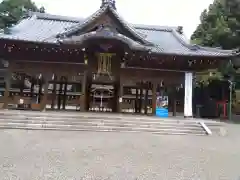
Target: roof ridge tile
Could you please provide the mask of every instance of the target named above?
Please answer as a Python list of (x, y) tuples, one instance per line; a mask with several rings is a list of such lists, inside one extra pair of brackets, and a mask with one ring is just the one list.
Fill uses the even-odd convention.
[(136, 24), (132, 24), (132, 26), (136, 29), (148, 30), (159, 31), (169, 31), (167, 32), (173, 31), (171, 30), (178, 28), (176, 27), (166, 26), (150, 25)]
[(35, 16), (38, 18), (36, 19), (51, 20), (59, 21), (72, 22), (79, 23), (83, 21), (83, 18), (79, 18), (67, 16), (55, 15), (47, 13), (34, 12), (30, 11), (29, 10), (28, 16), (33, 17), (31, 16)]

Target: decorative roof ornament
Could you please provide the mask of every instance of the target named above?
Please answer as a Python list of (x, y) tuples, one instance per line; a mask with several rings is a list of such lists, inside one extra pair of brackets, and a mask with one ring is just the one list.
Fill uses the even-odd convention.
[(39, 10), (40, 13), (45, 13), (45, 8), (42, 6)]
[(104, 7), (105, 5), (109, 5), (110, 6), (114, 9), (116, 10), (116, 1), (114, 0), (102, 0), (102, 4), (101, 4), (100, 8)]
[(182, 35), (183, 33), (183, 27), (182, 26), (178, 26), (177, 28), (177, 32)]

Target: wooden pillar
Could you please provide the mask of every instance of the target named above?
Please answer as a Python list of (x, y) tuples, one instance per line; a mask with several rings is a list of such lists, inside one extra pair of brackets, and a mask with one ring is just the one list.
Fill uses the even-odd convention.
[(63, 103), (63, 109), (65, 110), (66, 109), (67, 95), (67, 87), (68, 83), (68, 79), (65, 75), (64, 80), (64, 87), (63, 100), (62, 105)]
[(172, 96), (173, 96), (172, 99), (173, 99), (172, 106), (173, 112), (173, 116), (176, 116), (177, 108), (176, 109), (177, 101), (177, 89), (176, 88), (178, 87), (171, 87), (173, 88), (172, 91), (173, 91)]
[(44, 87), (43, 97), (41, 103), (41, 111), (45, 111), (46, 110), (46, 106), (47, 102), (48, 94), (49, 81), (46, 77)]
[(111, 108), (112, 108), (112, 112), (116, 112), (114, 113), (118, 112), (118, 103), (119, 105), (118, 98), (118, 94), (119, 86), (118, 82), (114, 82), (113, 85), (113, 97), (108, 100)]
[(25, 79), (25, 75), (21, 74), (20, 76), (21, 80), (20, 78), (21, 83), (20, 88), (20, 97), (23, 97), (24, 95), (23, 91), (24, 89), (24, 85), (25, 87), (24, 83)]
[(38, 103), (41, 103), (42, 97), (42, 91), (43, 81), (42, 77), (38, 77), (38, 83), (39, 87), (38, 92)]
[(140, 87), (140, 91), (139, 104), (139, 108), (138, 112), (141, 113), (142, 111), (142, 104), (143, 90), (143, 85), (141, 82)]
[(34, 94), (34, 87), (35, 81), (34, 83), (35, 79), (36, 78), (31, 77), (31, 87), (30, 92), (31, 90), (31, 96), (33, 100)]
[(152, 86), (152, 114), (155, 115), (156, 113), (156, 107), (157, 93), (157, 84), (154, 80)]
[(120, 79), (118, 94), (118, 113), (122, 113), (123, 101), (123, 84), (121, 80)]
[(9, 96), (10, 92), (11, 84), (11, 79), (12, 73), (10, 69), (9, 68), (6, 72), (5, 77), (5, 87), (4, 98), (3, 107), (1, 108), (7, 109), (8, 107)]
[(51, 109), (54, 109), (55, 107), (56, 93), (56, 85), (57, 77), (55, 73), (53, 76), (53, 87), (51, 97), (52, 98)]
[(61, 108), (61, 106), (62, 102), (61, 104), (62, 100), (62, 93), (63, 83), (64, 77), (62, 76), (61, 75), (60, 82), (58, 93), (58, 100), (57, 104), (58, 106), (58, 110), (62, 109)]
[(87, 110), (87, 103), (86, 105), (87, 101), (87, 96), (86, 98), (87, 94), (86, 92), (87, 90), (87, 85), (88, 87), (87, 82), (87, 71), (84, 71), (83, 79), (82, 80), (81, 85), (81, 89), (80, 104), (80, 111), (82, 112), (86, 112)]
[(148, 100), (148, 89), (146, 86), (145, 91), (144, 104), (144, 114), (147, 114)]
[(135, 104), (135, 113), (138, 113), (138, 90), (139, 90), (136, 86), (136, 91)]

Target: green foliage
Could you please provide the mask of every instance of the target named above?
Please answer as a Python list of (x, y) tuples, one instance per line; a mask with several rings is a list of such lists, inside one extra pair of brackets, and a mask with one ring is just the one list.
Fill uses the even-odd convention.
[(220, 47), (224, 49), (232, 49), (240, 47), (240, 0), (216, 0), (209, 6), (208, 10), (203, 11), (200, 18), (201, 22), (198, 26), (195, 31), (191, 37), (192, 42), (198, 44), (206, 46), (215, 47)]
[[(34, 3), (30, 0), (3, 0), (0, 4), (0, 29), (2, 29), (10, 27), (15, 24), (23, 17), (26, 12), (30, 10), (33, 11), (40, 11)], [(45, 9), (40, 7), (41, 11)]]
[[(233, 49), (240, 48), (240, 0), (214, 0), (213, 4), (210, 5), (208, 9), (203, 11), (200, 17), (200, 23), (193, 34), (192, 33), (191, 39), (192, 43), (193, 43), (205, 46), (215, 47), (219, 47), (223, 49)], [(236, 74), (236, 70), (234, 69), (232, 64), (227, 62), (227, 61), (217, 70), (221, 72), (223, 78), (233, 78)]]

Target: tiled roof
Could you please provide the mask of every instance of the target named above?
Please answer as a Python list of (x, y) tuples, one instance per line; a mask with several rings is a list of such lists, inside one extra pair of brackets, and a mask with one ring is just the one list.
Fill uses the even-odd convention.
[(30, 13), (30, 16), (22, 20), (16, 25), (13, 27), (9, 29), (10, 33), (0, 35), (0, 38), (14, 39), (19, 40), (31, 41), (46, 42), (55, 42), (56, 40), (56, 34), (64, 32), (66, 29), (78, 23), (77, 21), (73, 21), (66, 18), (66, 19), (60, 16), (57, 19), (57, 16), (50, 15), (41, 13)]
[(228, 56), (232, 54), (234, 52), (231, 50), (223, 50), (215, 48), (204, 47), (196, 45), (191, 45), (183, 34), (179, 34), (177, 31), (177, 27), (173, 27), (153, 26), (145, 27), (146, 25), (140, 26), (142, 25), (139, 25), (135, 27), (140, 33), (148, 35), (145, 38), (149, 41), (154, 43), (156, 45), (152, 48), (152, 52), (162, 53), (163, 54), (167, 54), (193, 56)]
[(130, 38), (119, 33), (112, 33), (111, 36), (106, 36), (104, 33), (95, 31), (90, 31), (92, 32), (81, 34), (83, 35), (73, 36), (69, 37), (71, 38), (65, 38), (62, 40), (59, 41), (66, 44), (81, 44), (86, 40), (98, 38), (111, 39), (122, 41), (123, 43), (128, 45), (131, 49), (141, 50), (143, 51), (147, 51), (151, 48), (148, 46), (143, 45), (140, 43), (135, 41)]
[[(159, 26), (128, 24), (124, 21), (122, 23), (126, 26), (131, 29), (131, 32), (143, 39), (147, 42), (151, 42), (153, 44), (147, 47), (150, 51), (154, 53), (167, 54), (177, 55), (196, 56), (217, 56), (226, 57), (235, 55), (235, 51), (229, 50), (223, 50), (215, 48), (209, 48), (203, 47), (196, 45), (192, 45), (186, 40), (185, 36), (177, 32), (177, 27)], [(82, 24), (86, 23), (86, 20), (79, 18), (75, 18), (53, 15), (42, 13), (29, 13), (29, 16), (26, 18), (21, 20), (18, 24), (13, 27), (9, 29), (9, 33), (5, 34), (0, 34), (0, 39), (9, 39), (29, 41), (39, 42), (54, 43), (58, 41), (57, 35), (65, 33), (69, 33)], [(123, 19), (119, 17), (121, 21), (123, 21)], [(116, 13), (114, 9), (112, 11)]]
[(120, 16), (115, 9), (115, 8), (112, 7), (111, 3), (106, 3), (106, 4), (93, 14), (89, 17), (84, 20), (83, 22), (79, 23), (72, 27), (66, 30), (64, 33), (60, 34), (61, 35), (68, 35), (80, 30), (90, 23), (90, 22), (94, 21), (94, 20), (102, 15), (108, 11), (110, 11), (115, 17), (124, 27), (125, 28), (134, 36), (145, 44), (152, 44), (146, 40), (146, 39), (136, 32), (136, 29), (134, 28), (127, 22), (122, 18)]

